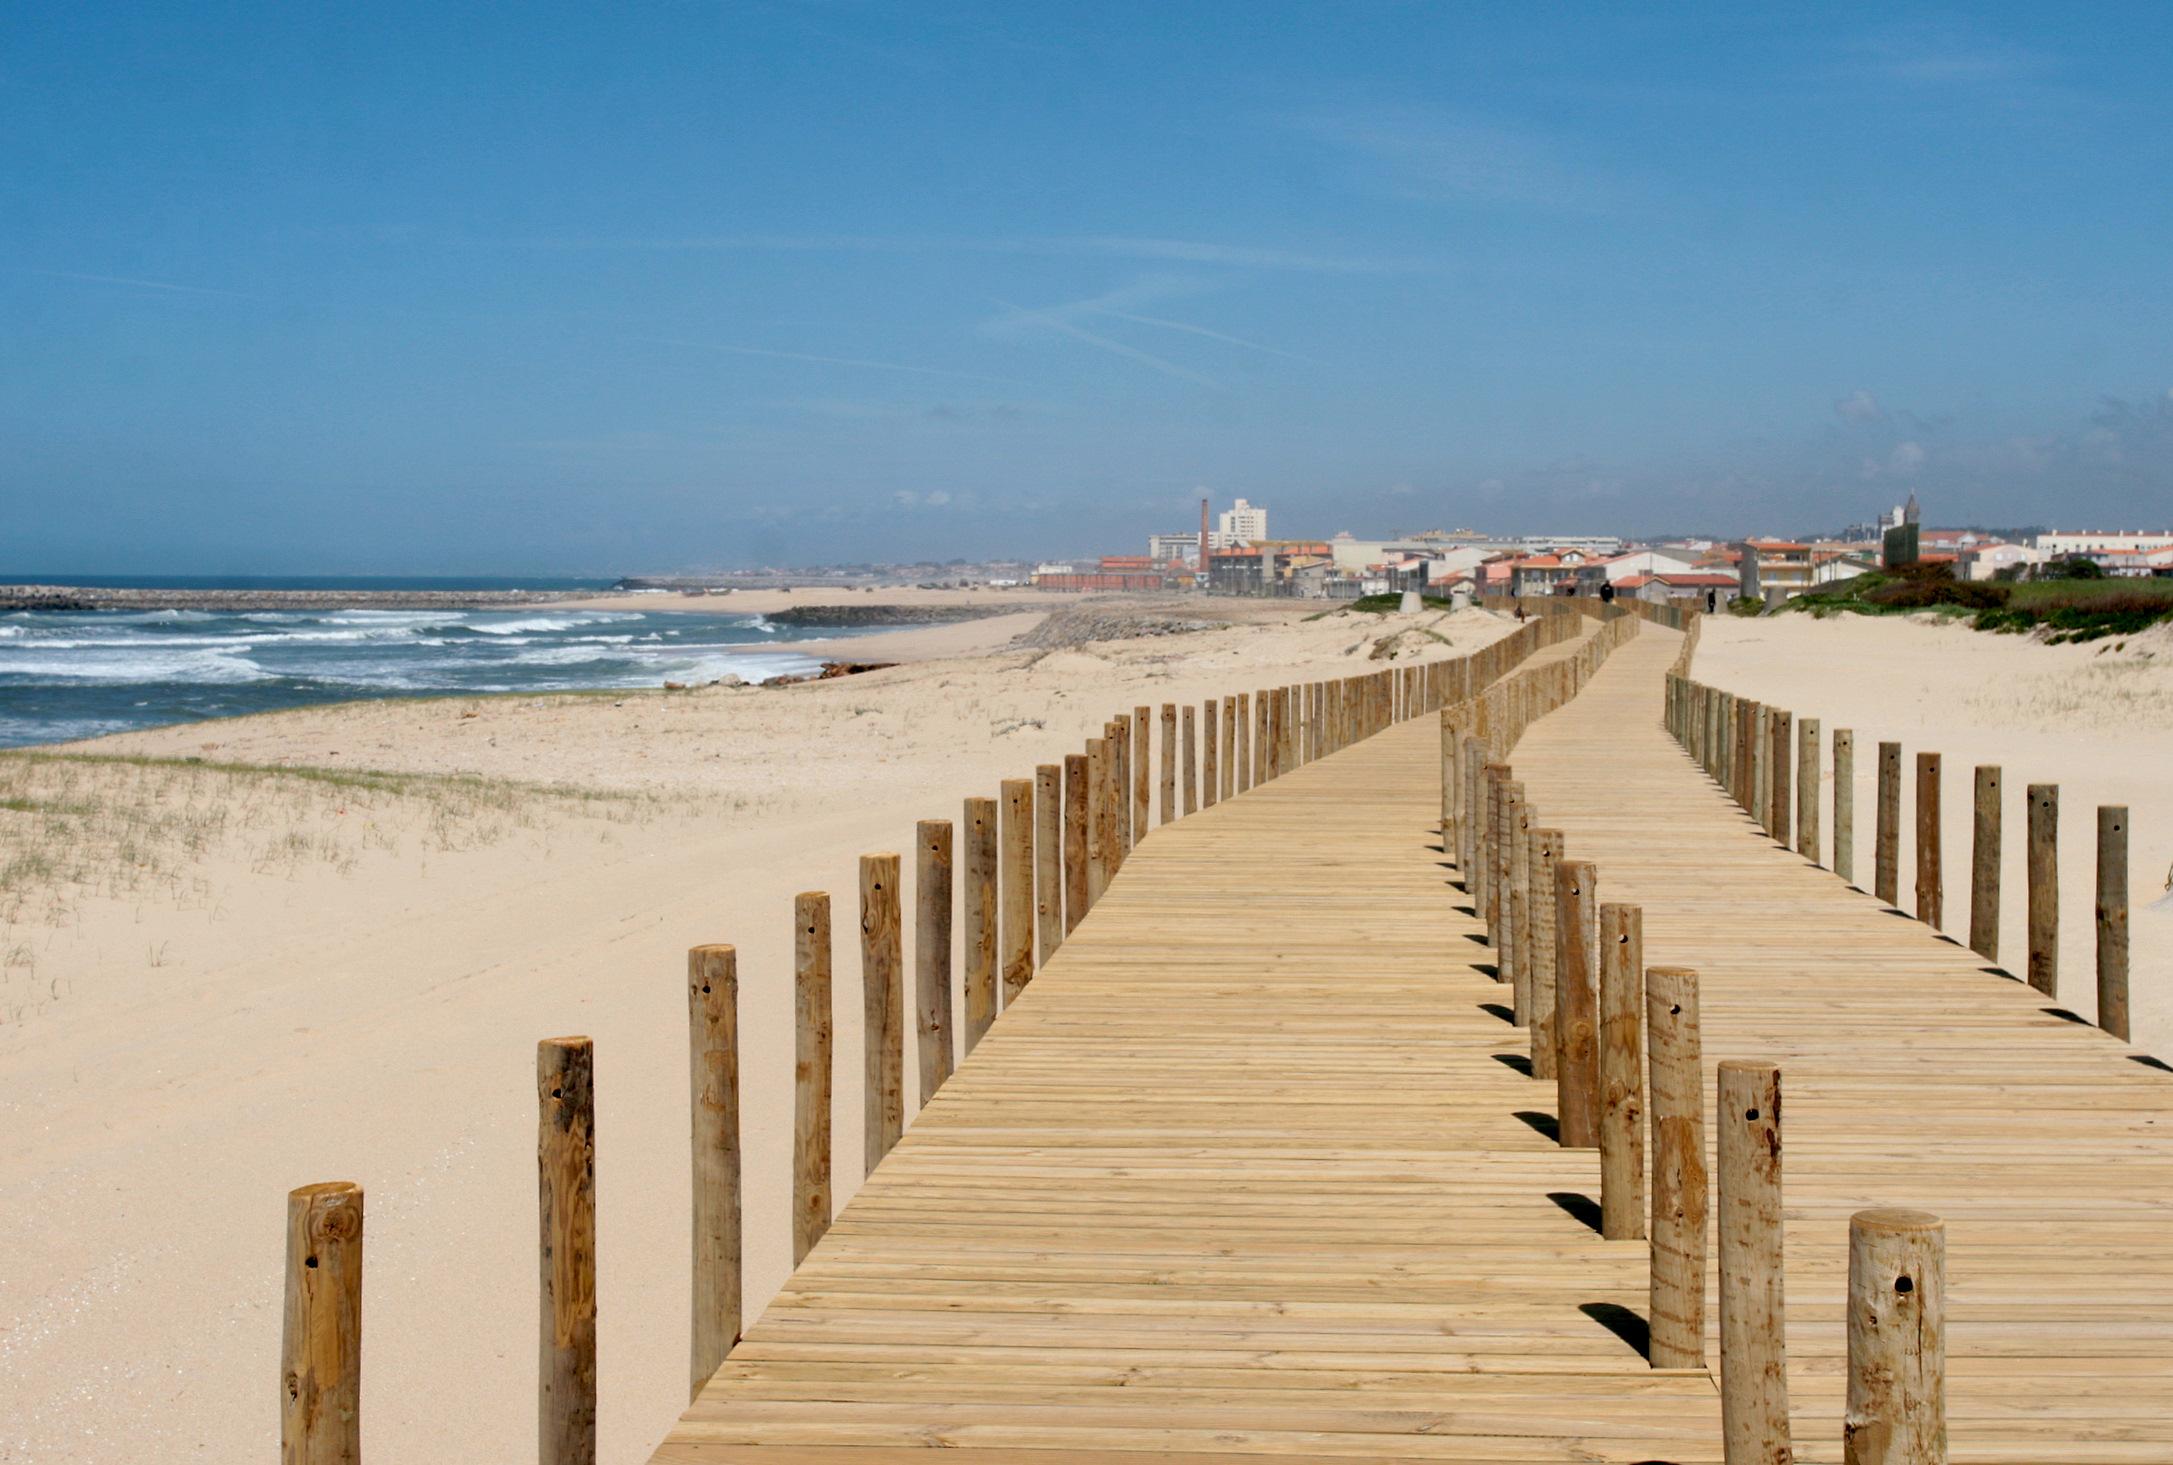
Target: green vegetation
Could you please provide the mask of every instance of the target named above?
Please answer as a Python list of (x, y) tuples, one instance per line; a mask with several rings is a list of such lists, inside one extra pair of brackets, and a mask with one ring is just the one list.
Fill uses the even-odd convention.
[[(1343, 608), (1378, 614), (1394, 613), (1400, 609), (1401, 593), (1384, 594), (1364, 596), (1347, 603)], [(1431, 596), (1421, 596), (1422, 604), (1425, 608), (1445, 611), (1452, 608), (1452, 602), (1447, 598)]]
[(1878, 615), (1928, 611), (1967, 618), (1975, 629), (2000, 632), (2029, 632), (2043, 628), (2052, 642), (2082, 641), (2136, 633), (2173, 616), (2173, 580), (2116, 580), (2074, 571), (2074, 562), (2062, 562), (2060, 577), (2018, 582), (1956, 581), (1946, 563), (1925, 564), (1869, 573), (1793, 599), (1786, 608), (1819, 616), (1842, 612)]

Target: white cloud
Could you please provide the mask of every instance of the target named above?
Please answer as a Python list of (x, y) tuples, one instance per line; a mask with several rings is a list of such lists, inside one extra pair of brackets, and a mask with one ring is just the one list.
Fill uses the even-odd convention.
[(1916, 473), (1926, 461), (1927, 453), (1924, 447), (1918, 442), (1911, 440), (1896, 444), (1889, 457), (1889, 469), (1900, 476), (1910, 476)]
[(1583, 210), (1606, 207), (1617, 197), (1620, 188), (1565, 160), (1548, 140), (1490, 123), (1415, 109), (1356, 109), (1313, 114), (1296, 120), (1297, 131), (1356, 155), (1364, 169), (1400, 197), (1432, 201), (1510, 203)]
[(1885, 410), (1874, 395), (1866, 389), (1858, 388), (1834, 403), (1834, 411), (1845, 421), (1862, 423), (1884, 421), (1887, 415)]

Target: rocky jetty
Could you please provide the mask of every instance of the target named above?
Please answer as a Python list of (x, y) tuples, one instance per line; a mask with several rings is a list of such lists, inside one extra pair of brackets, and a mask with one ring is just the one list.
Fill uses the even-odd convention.
[(773, 625), (833, 628), (946, 624), (1028, 611), (1035, 607), (1012, 604), (973, 605), (841, 604), (797, 606), (767, 613), (765, 619)]

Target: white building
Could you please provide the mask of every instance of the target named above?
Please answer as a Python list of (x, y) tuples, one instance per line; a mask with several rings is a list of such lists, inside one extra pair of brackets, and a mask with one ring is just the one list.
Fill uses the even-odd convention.
[(1975, 580), (1993, 580), (2000, 572), (2043, 563), (2048, 557), (2045, 551), (2025, 546), (1993, 541), (1984, 542), (1964, 548), (1959, 555), (1959, 565), (1964, 578)]
[(1621, 554), (1605, 561), (1603, 568), (1607, 582), (1617, 584), (1632, 577), (1661, 575), (1676, 576), (1696, 573), (1700, 555), (1688, 550), (1645, 549)]
[(2123, 553), (2143, 553), (2173, 547), (2173, 532), (2117, 532), (2091, 531), (2070, 533), (2046, 532), (2035, 536), (2035, 547), (2050, 558), (2102, 552)]
[(1180, 534), (1155, 534), (1150, 536), (1148, 551), (1149, 557), (1159, 564), (1174, 561), (1197, 567), (1199, 560), (1199, 534), (1195, 532)]
[(1265, 540), (1268, 536), (1267, 513), (1264, 507), (1251, 505), (1245, 498), (1236, 498), (1232, 509), (1224, 511), (1219, 516), (1219, 547), (1228, 547)]

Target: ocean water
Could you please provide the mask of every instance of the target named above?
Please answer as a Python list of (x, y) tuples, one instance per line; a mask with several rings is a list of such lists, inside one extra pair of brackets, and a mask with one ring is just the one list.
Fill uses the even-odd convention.
[(668, 680), (697, 685), (733, 674), (750, 682), (815, 671), (820, 662), (790, 648), (811, 634), (775, 627), (753, 614), (561, 610), (546, 604), (497, 610), (308, 610), (232, 613), (192, 610), (0, 613), (0, 747), (42, 744), (173, 723), (368, 697), (655, 687)]

